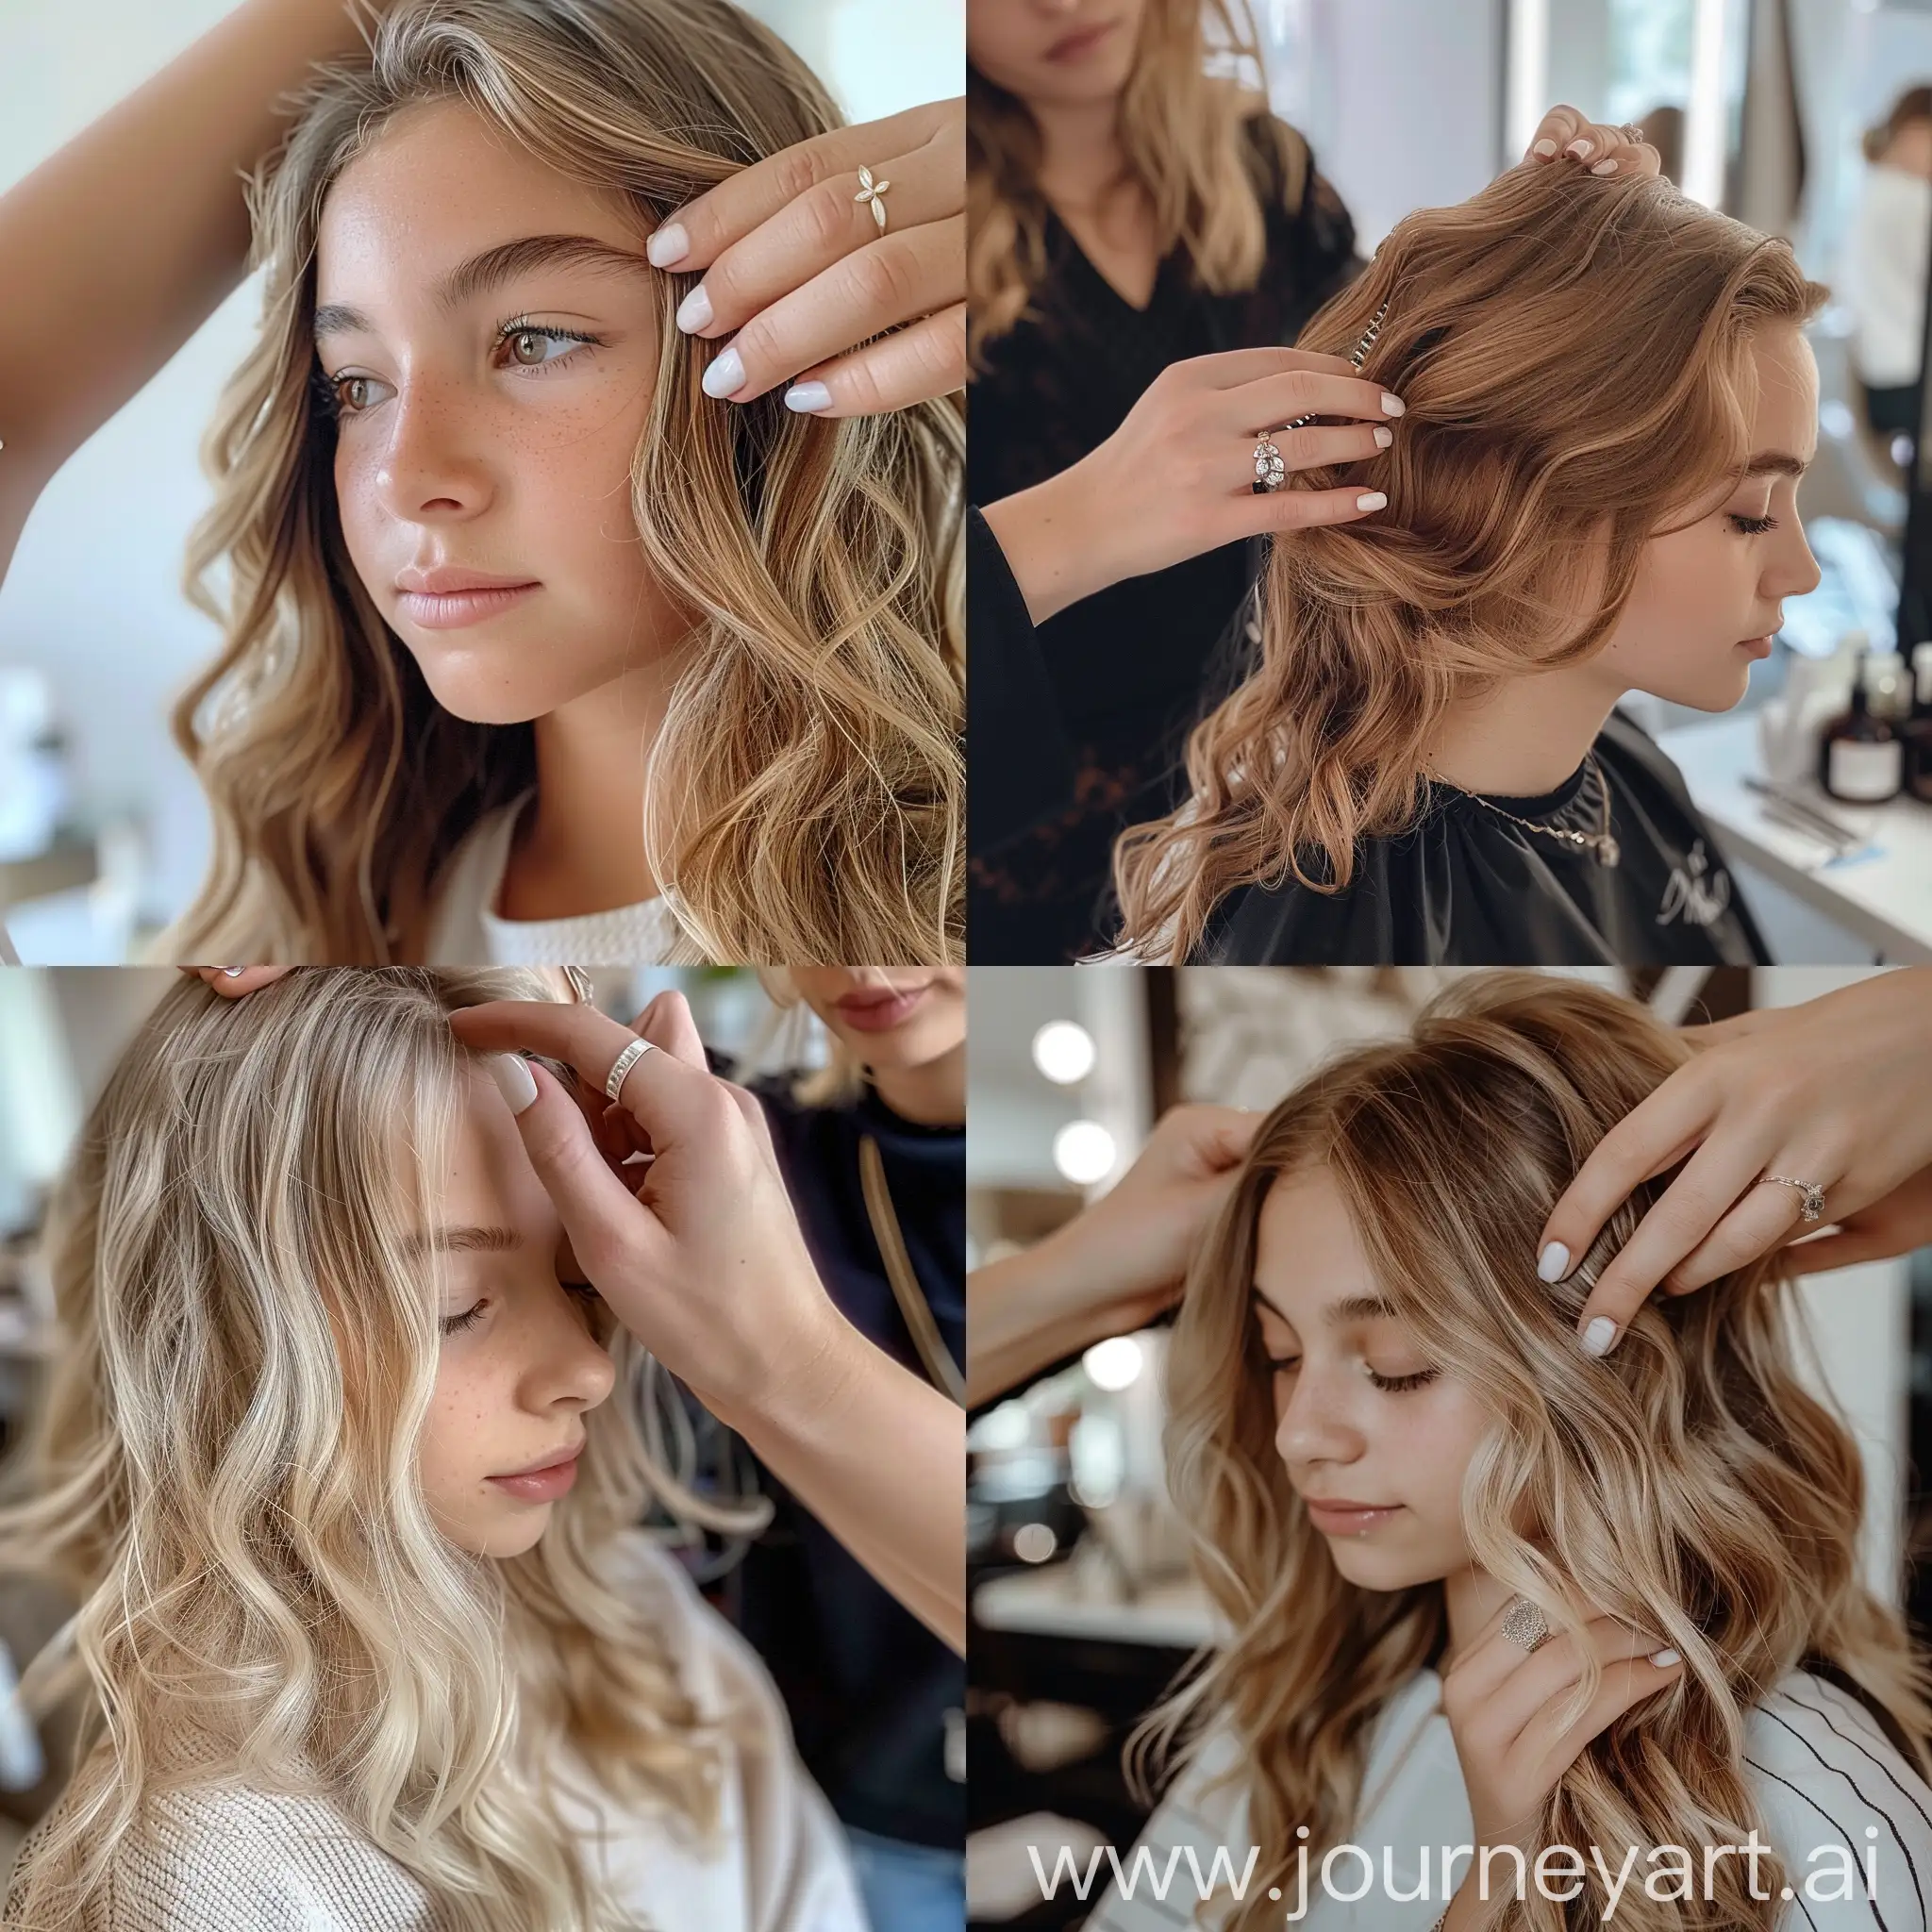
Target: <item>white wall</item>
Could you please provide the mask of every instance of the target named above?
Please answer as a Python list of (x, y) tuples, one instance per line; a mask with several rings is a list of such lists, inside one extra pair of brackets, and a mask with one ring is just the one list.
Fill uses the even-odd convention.
[[(208, 500), (196, 453), (224, 381), (247, 352), (259, 307), (254, 287), (240, 290), (149, 386), (83, 448), (54, 480), (32, 515), (0, 595), (0, 662), (28, 663), (49, 675), (72, 745), (79, 807), (91, 824), (132, 813), (148, 823), (152, 858), (140, 911), (157, 923), (182, 909), (207, 863), (208, 825), (198, 783), (173, 747), (165, 718), (175, 697), (216, 647), (214, 629), (190, 608), (178, 590), (186, 535)], [(231, 9), (226, 0), (0, 0), (0, 191), (6, 190)], [(750, 8), (797, 44), (855, 119), (871, 119), (963, 88), (964, 0), (753, 0)], [(58, 367), (60, 317), (45, 317), (48, 366)], [(33, 958), (31, 913), (11, 921), (25, 958)], [(0, 285), (0, 300), (30, 302), (33, 291)], [(61, 958), (85, 958), (63, 924)]]

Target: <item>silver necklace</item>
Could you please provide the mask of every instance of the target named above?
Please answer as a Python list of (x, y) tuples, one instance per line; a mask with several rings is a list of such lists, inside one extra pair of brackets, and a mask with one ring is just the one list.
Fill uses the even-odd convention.
[(1621, 847), (1611, 832), (1610, 795), (1605, 775), (1593, 750), (1586, 756), (1586, 763), (1595, 780), (1600, 798), (1601, 826), (1597, 832), (1584, 832), (1553, 826), (1520, 817), (1493, 804), (1491, 800), (1431, 773), (1432, 781), (1443, 785), (1482, 807), (1486, 810), (1515, 824), (1576, 848), (1591, 851), (1604, 869), (1616, 869), (1621, 858)]

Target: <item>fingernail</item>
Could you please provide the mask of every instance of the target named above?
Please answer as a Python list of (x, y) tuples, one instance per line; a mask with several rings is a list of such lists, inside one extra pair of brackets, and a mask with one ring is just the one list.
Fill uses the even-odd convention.
[(239, 978), (246, 972), (245, 967), (225, 967), (220, 969), (225, 977)]
[(519, 1114), (534, 1103), (538, 1096), (538, 1090), (532, 1074), (525, 1060), (517, 1055), (493, 1055), (486, 1061), (489, 1072), (512, 1113)]
[(705, 286), (701, 283), (687, 294), (676, 312), (675, 318), (677, 328), (686, 333), (694, 333), (708, 325), (713, 321), (713, 307)]
[(797, 413), (810, 413), (829, 408), (832, 400), (828, 386), (818, 381), (794, 385), (785, 392), (784, 400), (788, 408)]
[(1557, 152), (1557, 145), (1553, 140), (1546, 138), (1535, 143), (1533, 152), (1545, 158), (1554, 157)]
[(1374, 439), (1377, 446), (1385, 449), (1391, 446), (1393, 439), (1391, 430), (1384, 426), (1377, 426), (1374, 432)]
[(1551, 1241), (1544, 1246), (1539, 1256), (1537, 1271), (1540, 1279), (1548, 1285), (1566, 1278), (1570, 1271), (1570, 1256), (1567, 1247), (1559, 1241)]
[(1580, 138), (1574, 142), (1564, 150), (1565, 154), (1573, 156), (1580, 160), (1588, 160), (1594, 151), (1594, 144), (1589, 140)]
[(1372, 511), (1385, 508), (1389, 500), (1386, 493), (1381, 491), (1371, 491), (1359, 495), (1357, 500), (1357, 509), (1363, 511)]
[(745, 384), (746, 375), (741, 357), (735, 348), (726, 348), (707, 368), (701, 379), (701, 386), (707, 394), (719, 399), (727, 398)]
[(1592, 167), (1591, 171), (1594, 175), (1603, 176), (1617, 174), (1620, 164), (1613, 158), (1607, 158)]
[(1583, 1331), (1580, 1340), (1581, 1350), (1587, 1357), (1600, 1357), (1608, 1352), (1617, 1331), (1616, 1324), (1611, 1318), (1600, 1316), (1593, 1319)]
[(1668, 1668), (1682, 1662), (1681, 1654), (1674, 1648), (1667, 1647), (1651, 1655), (1649, 1659), (1656, 1667)]
[(660, 227), (650, 236), (645, 243), (647, 258), (655, 267), (667, 268), (683, 259), (690, 251), (689, 236), (683, 225), (674, 223)]
[(1393, 417), (1400, 417), (1406, 413), (1406, 405), (1397, 397), (1391, 393), (1384, 392), (1381, 398), (1381, 407), (1385, 414)]

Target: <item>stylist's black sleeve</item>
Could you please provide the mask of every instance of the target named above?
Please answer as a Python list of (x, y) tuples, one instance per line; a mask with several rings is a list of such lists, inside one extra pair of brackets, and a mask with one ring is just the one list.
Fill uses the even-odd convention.
[(969, 797), (969, 850), (989, 851), (1041, 820), (1065, 809), (1074, 797), (1074, 761), (1036, 630), (1001, 547), (976, 508), (967, 513), (972, 777)]

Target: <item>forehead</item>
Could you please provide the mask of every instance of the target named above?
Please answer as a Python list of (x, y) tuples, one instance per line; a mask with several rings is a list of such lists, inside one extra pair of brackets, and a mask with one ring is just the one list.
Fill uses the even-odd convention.
[(508, 240), (533, 234), (584, 235), (627, 250), (638, 248), (641, 227), (621, 199), (557, 172), (461, 103), (441, 102), (405, 108), (336, 178), (324, 207), (317, 249), (318, 301), (348, 302), (406, 267), (412, 281), (428, 285), (458, 264)]
[(1818, 439), (1818, 379), (1815, 359), (1807, 341), (1796, 327), (1781, 325), (1762, 329), (1752, 341), (1750, 363), (1754, 379), (1745, 399), (1751, 424), (1751, 444), (1754, 450), (1784, 450), (1808, 461), (1815, 455)]
[(1264, 1199), (1257, 1225), (1255, 1285), (1267, 1307), (1298, 1328), (1319, 1322), (1326, 1308), (1343, 1299), (1374, 1295), (1379, 1291), (1340, 1190), (1326, 1167), (1316, 1167), (1276, 1178)]
[(457, 1109), (441, 1174), (431, 1177), (435, 1197), (427, 1203), (428, 1218), (444, 1224), (513, 1227), (538, 1247), (554, 1246), (560, 1227), (557, 1211), (532, 1167), (508, 1108), (480, 1066), (466, 1063), (459, 1076)]

